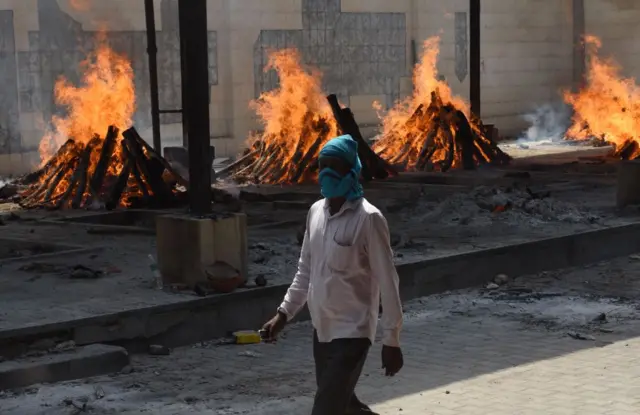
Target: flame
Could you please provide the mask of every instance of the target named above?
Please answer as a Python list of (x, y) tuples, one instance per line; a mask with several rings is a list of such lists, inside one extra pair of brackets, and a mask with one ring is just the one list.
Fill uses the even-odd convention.
[[(463, 98), (454, 95), (446, 82), (438, 78), (437, 64), (440, 40), (438, 35), (424, 41), (422, 56), (413, 73), (414, 90), (412, 95), (400, 101), (382, 117), (381, 139), (374, 144), (374, 151), (393, 164), (402, 164), (409, 170), (421, 170), (427, 166), (421, 166), (421, 152), (424, 156), (425, 141), (432, 141), (432, 152), (429, 160), (435, 168), (451, 157), (449, 167), (457, 167), (461, 164), (460, 145), (457, 138), (459, 121), (463, 117), (468, 121), (472, 132), (490, 147), (490, 141), (483, 135), (481, 123), (471, 116), (470, 106)], [(476, 139), (476, 161), (492, 161), (487, 147), (479, 146)], [(376, 104), (378, 111), (381, 105)]]
[(264, 183), (276, 184), (300, 182), (310, 179), (307, 167), (311, 166), (323, 144), (337, 134), (338, 129), (331, 110), (321, 86), (322, 74), (318, 69), (303, 67), (299, 52), (294, 49), (271, 51), (264, 71), (273, 70), (277, 72), (280, 82), (279, 87), (271, 91), (262, 93), (258, 99), (251, 102), (250, 106), (255, 112), (264, 128), (264, 132), (250, 138), (250, 146), (256, 149), (256, 157), (249, 169), (244, 171), (254, 180)]
[[(25, 196), (38, 196), (36, 190), (40, 189), (39, 200), (53, 201), (66, 193), (73, 181), (73, 176), (86, 149), (89, 161), (86, 170), (89, 177), (95, 170), (103, 147), (106, 134), (110, 126), (115, 126), (121, 131), (131, 126), (136, 106), (136, 100), (133, 69), (128, 58), (117, 53), (109, 47), (105, 32), (100, 32), (97, 37), (97, 46), (80, 65), (83, 76), (79, 86), (72, 85), (68, 80), (61, 76), (56, 82), (54, 91), (56, 104), (66, 108), (66, 116), (54, 116), (51, 121), (52, 129), (42, 139), (39, 147), (42, 164), (42, 174), (38, 182), (25, 192)], [(121, 137), (117, 136), (112, 156), (107, 167), (107, 176), (116, 178), (124, 166), (120, 143)], [(41, 188), (45, 187), (51, 189), (46, 197)]]
[(597, 138), (614, 145), (616, 155), (629, 159), (640, 156), (640, 89), (633, 78), (624, 78), (621, 74), (621, 68), (613, 59), (600, 57), (598, 53), (602, 45), (600, 40), (593, 36), (585, 36), (585, 42), (589, 58), (586, 80), (586, 85), (576, 93), (569, 91), (564, 92), (564, 100), (574, 108), (573, 122), (566, 135), (568, 139), (583, 140)]
[(56, 104), (67, 107), (66, 117), (54, 116), (52, 120), (53, 130), (44, 137), (40, 145), (41, 160), (45, 163), (69, 138), (79, 143), (87, 144), (95, 135), (104, 135), (110, 125), (114, 125), (121, 129), (130, 127), (136, 107), (136, 102), (133, 70), (130, 62), (126, 56), (118, 54), (109, 47), (104, 32), (98, 35), (98, 45), (80, 65), (83, 74), (81, 85), (76, 87), (63, 77), (57, 80), (54, 90)]

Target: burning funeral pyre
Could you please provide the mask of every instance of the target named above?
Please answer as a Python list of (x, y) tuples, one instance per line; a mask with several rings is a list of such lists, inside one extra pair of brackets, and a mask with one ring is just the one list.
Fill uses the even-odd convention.
[(287, 184), (307, 182), (316, 179), (318, 167), (316, 161), (323, 144), (338, 134), (349, 134), (359, 142), (359, 155), (363, 164), (363, 178), (368, 179), (383, 179), (396, 172), (392, 167), (373, 152), (362, 136), (350, 109), (341, 107), (335, 95), (325, 96), (322, 91), (321, 84), (322, 75), (317, 70), (305, 68), (301, 63), (299, 52), (288, 49), (271, 52), (266, 70), (276, 70), (280, 81), (279, 87), (263, 94), (251, 104), (264, 126), (264, 131), (250, 140), (249, 150), (235, 162), (218, 173), (218, 177), (225, 178), (240, 182), (248, 182), (268, 184)]
[[(63, 117), (53, 117), (53, 130), (41, 140), (40, 151), (43, 164), (39, 170), (22, 178), (22, 184), (28, 186), (21, 194), (21, 205), (26, 208), (76, 208), (105, 206), (110, 209), (120, 206), (142, 205), (147, 206), (166, 206), (176, 200), (175, 184), (187, 185), (184, 180), (172, 170), (170, 165), (145, 142), (131, 125), (135, 107), (135, 94), (133, 70), (128, 59), (116, 53), (107, 45), (104, 35), (98, 37), (98, 46), (82, 64), (83, 78), (80, 87), (73, 86), (64, 79), (58, 80), (55, 87), (56, 103), (67, 108), (67, 114)], [(121, 135), (120, 128), (128, 128)]]
[(466, 169), (472, 169), (481, 164), (491, 163), (500, 165), (508, 163), (510, 159), (487, 135), (481, 121), (471, 115), (468, 104), (462, 99), (453, 95), (448, 85), (443, 81), (438, 80), (436, 67), (439, 50), (439, 37), (433, 37), (425, 41), (421, 60), (413, 71), (414, 89), (412, 96), (400, 102), (382, 118), (382, 136), (374, 146), (374, 151), (391, 164), (412, 171), (446, 171), (452, 168), (462, 167)]
[(640, 89), (633, 78), (625, 78), (621, 76), (621, 68), (614, 60), (601, 58), (598, 54), (601, 44), (600, 40), (592, 36), (586, 36), (585, 43), (589, 56), (589, 60), (586, 77), (586, 85), (576, 93), (565, 92), (564, 97), (566, 102), (571, 105), (574, 111), (573, 123), (566, 135), (569, 140), (590, 140), (595, 139), (614, 146), (612, 156), (622, 159), (636, 159), (640, 157)]

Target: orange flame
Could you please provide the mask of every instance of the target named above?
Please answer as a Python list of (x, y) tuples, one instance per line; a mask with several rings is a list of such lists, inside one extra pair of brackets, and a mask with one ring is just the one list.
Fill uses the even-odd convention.
[[(57, 201), (59, 208), (68, 203), (75, 193), (82, 199), (88, 198), (91, 190), (95, 196), (100, 196), (102, 189), (90, 189), (86, 187), (87, 180), (80, 180), (79, 177), (91, 177), (95, 171), (103, 149), (107, 132), (110, 126), (114, 126), (121, 131), (130, 127), (136, 107), (136, 101), (133, 69), (128, 58), (115, 52), (109, 47), (106, 37), (106, 32), (100, 32), (97, 37), (97, 46), (80, 65), (83, 74), (80, 86), (74, 86), (66, 79), (62, 77), (55, 82), (55, 103), (67, 108), (66, 116), (53, 116), (52, 121), (53, 129), (42, 138), (39, 148), (43, 167), (39, 172), (39, 181), (25, 191), (23, 195), (31, 206), (46, 205)], [(105, 167), (106, 171), (106, 182), (113, 181), (124, 168), (123, 157), (120, 144), (121, 137), (116, 137), (107, 148), (113, 149)], [(130, 197), (139, 193), (135, 183), (127, 193)], [(126, 195), (122, 203), (127, 204)]]
[(251, 102), (250, 107), (255, 111), (264, 127), (263, 133), (250, 139), (252, 146), (261, 148), (251, 169), (244, 171), (252, 179), (260, 182), (273, 184), (299, 182), (309, 179), (309, 172), (305, 170), (316, 158), (322, 145), (337, 134), (338, 129), (325, 95), (321, 86), (322, 75), (318, 69), (303, 67), (299, 52), (293, 49), (271, 51), (265, 71), (275, 70), (279, 77), (280, 83), (278, 88), (264, 93), (256, 100)]
[(576, 93), (565, 91), (564, 100), (574, 108), (573, 123), (566, 135), (568, 139), (581, 140), (599, 138), (615, 146), (618, 153), (631, 145), (633, 150), (623, 158), (634, 158), (640, 155), (640, 90), (633, 78), (625, 78), (620, 74), (621, 70), (620, 66), (611, 58), (601, 58), (598, 54), (601, 47), (601, 41), (593, 36), (586, 36), (585, 41), (590, 59), (587, 69), (587, 81), (585, 86)]
[[(454, 95), (446, 82), (438, 79), (437, 60), (438, 61), (440, 37), (434, 36), (424, 41), (422, 58), (413, 71), (414, 90), (412, 95), (400, 101), (381, 118), (382, 124), (381, 139), (374, 144), (374, 151), (393, 164), (405, 165), (408, 170), (421, 169), (425, 166), (418, 166), (425, 149), (425, 141), (429, 140), (433, 141), (433, 152), (429, 157), (430, 163), (436, 166), (449, 157), (453, 158), (451, 168), (460, 165), (459, 144), (456, 139), (458, 110), (468, 120), (472, 131), (482, 140), (486, 140), (478, 123), (471, 118), (469, 104), (462, 98)], [(477, 149), (488, 162), (489, 157), (483, 149)], [(378, 103), (376, 109), (381, 109)]]
[(40, 144), (41, 160), (45, 163), (69, 138), (79, 143), (88, 143), (95, 135), (104, 136), (109, 126), (114, 125), (122, 130), (131, 126), (136, 103), (133, 68), (127, 57), (116, 53), (108, 46), (105, 34), (100, 33), (97, 47), (80, 66), (83, 73), (81, 84), (78, 88), (62, 77), (55, 84), (55, 99), (57, 104), (67, 107), (67, 115), (63, 117), (54, 116), (52, 120), (53, 130), (44, 137)]

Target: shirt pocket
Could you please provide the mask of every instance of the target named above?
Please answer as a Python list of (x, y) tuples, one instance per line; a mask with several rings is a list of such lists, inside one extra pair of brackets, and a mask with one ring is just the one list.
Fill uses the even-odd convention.
[(331, 240), (329, 246), (330, 247), (327, 258), (327, 264), (330, 269), (335, 271), (342, 272), (352, 269), (358, 265), (359, 257), (359, 253), (358, 246), (354, 244), (350, 245), (346, 245), (339, 243), (334, 240)]

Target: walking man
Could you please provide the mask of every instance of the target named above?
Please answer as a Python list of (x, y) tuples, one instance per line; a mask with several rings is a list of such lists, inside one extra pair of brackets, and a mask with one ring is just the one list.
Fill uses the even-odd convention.
[(297, 273), (277, 313), (263, 328), (270, 340), (274, 341), (287, 322), (307, 303), (314, 328), (313, 351), (315, 361), (317, 388), (312, 415), (374, 414), (367, 406), (359, 401), (354, 392), (370, 347), (375, 337), (381, 296), (383, 309), (381, 321), (382, 332), (382, 366), (387, 376), (394, 376), (403, 366), (403, 356), (398, 342), (402, 323), (402, 308), (399, 295), (398, 276), (394, 266), (387, 222), (379, 210), (366, 200), (359, 179), (362, 166), (357, 151), (358, 144), (349, 134), (329, 140), (319, 154), (319, 181), (324, 198), (313, 205), (308, 213), (305, 233)]

